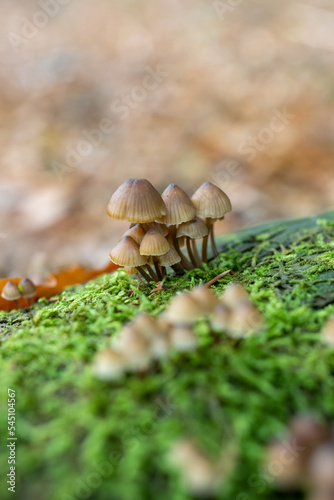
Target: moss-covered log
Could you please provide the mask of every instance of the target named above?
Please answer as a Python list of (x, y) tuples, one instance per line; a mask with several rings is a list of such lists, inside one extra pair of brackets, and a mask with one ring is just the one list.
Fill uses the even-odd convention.
[[(167, 457), (171, 444), (182, 436), (190, 436), (214, 459), (231, 443), (238, 448), (237, 467), (228, 481), (224, 482), (217, 498), (239, 500), (259, 500), (280, 498), (262, 468), (264, 444), (282, 430), (290, 417), (296, 413), (311, 410), (334, 421), (334, 350), (321, 344), (319, 333), (326, 319), (334, 313), (334, 211), (318, 217), (295, 221), (274, 222), (224, 237), (219, 242), (220, 255), (203, 269), (190, 271), (183, 277), (166, 277), (166, 289), (150, 295), (149, 290), (120, 271), (66, 291), (53, 304), (41, 299), (31, 310), (0, 312), (1, 338), (1, 453), (4, 464), (1, 468), (1, 498), (11, 498), (6, 482), (8, 449), (4, 444), (8, 435), (6, 418), (7, 387), (16, 391), (17, 481), (15, 498), (45, 500), (93, 499), (98, 500), (179, 500), (189, 498), (183, 489), (177, 470), (172, 468)], [(116, 383), (101, 382), (93, 376), (91, 366), (96, 350), (109, 345), (112, 336), (129, 320), (144, 310), (158, 315), (175, 292), (207, 281), (228, 268), (236, 272), (218, 281), (213, 288), (220, 294), (231, 281), (241, 281), (264, 316), (266, 327), (264, 333), (239, 341), (230, 339), (224, 334), (212, 336), (205, 320), (196, 325), (201, 347), (191, 354), (172, 354), (167, 361), (153, 367), (145, 374), (133, 374)], [(284, 498), (304, 498), (295, 493)]]

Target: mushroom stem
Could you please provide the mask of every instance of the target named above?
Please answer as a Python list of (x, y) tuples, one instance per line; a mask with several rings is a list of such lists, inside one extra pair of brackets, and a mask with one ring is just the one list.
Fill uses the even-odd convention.
[(14, 302), (18, 308), (19, 309), (21, 309), (21, 307), (18, 301), (19, 300), (14, 300)]
[(148, 272), (151, 277), (152, 280), (154, 281), (158, 281), (158, 277), (154, 271), (150, 266), (151, 265), (147, 264), (146, 263), (145, 268)]
[(197, 248), (196, 241), (195, 239), (192, 239), (191, 242), (193, 254), (196, 261), (197, 267), (201, 267), (202, 262), (201, 261)]
[(170, 229), (170, 233), (172, 236), (173, 245), (175, 249), (181, 258), (181, 264), (185, 270), (192, 270), (194, 267), (191, 263), (185, 256), (182, 252), (179, 245), (178, 240), (176, 236), (176, 226), (171, 226)]
[(215, 220), (211, 218), (206, 218), (206, 225), (208, 229), (208, 235), (203, 238), (202, 253), (202, 258), (203, 262), (207, 262), (207, 255), (208, 241), (209, 235), (212, 245), (212, 249), (215, 257), (218, 255), (216, 247), (214, 242), (213, 225)]
[(146, 271), (142, 268), (144, 267), (141, 266), (137, 267), (137, 268), (139, 272), (147, 282), (149, 285), (152, 280), (150, 275), (146, 273)]
[(156, 257), (153, 257), (153, 260), (155, 271), (159, 281), (161, 281), (163, 277), (162, 274), (161, 270), (159, 266), (159, 264)]
[(197, 263), (192, 251), (191, 244), (189, 236), (187, 236), (186, 239), (186, 243), (187, 249), (191, 262), (195, 268), (198, 267), (198, 263)]
[(177, 275), (183, 275), (185, 273), (184, 268), (180, 265), (182, 264), (178, 263), (171, 266), (171, 267)]
[(216, 257), (218, 256), (218, 252), (215, 241), (214, 234), (214, 222), (212, 222), (209, 232), (209, 234), (211, 242), (212, 249), (214, 257)]
[(207, 235), (205, 236), (204, 236), (202, 244), (202, 260), (205, 264), (207, 261), (207, 253), (208, 239), (208, 235)]

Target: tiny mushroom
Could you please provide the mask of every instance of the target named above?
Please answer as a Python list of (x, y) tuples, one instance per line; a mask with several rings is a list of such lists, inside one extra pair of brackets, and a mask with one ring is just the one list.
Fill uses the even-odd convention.
[(195, 217), (193, 220), (180, 224), (177, 230), (176, 237), (178, 238), (182, 237), (186, 237), (186, 242), (188, 253), (192, 263), (196, 267), (200, 267), (202, 263), (198, 253), (195, 239), (200, 239), (206, 237), (208, 234), (208, 229), (206, 225), (199, 217)]
[(167, 224), (169, 227), (169, 234), (171, 235), (174, 247), (181, 257), (181, 263), (184, 268), (188, 270), (193, 268), (192, 264), (186, 258), (181, 251), (176, 237), (177, 225), (178, 225), (191, 220), (196, 216), (196, 210), (189, 196), (180, 187), (175, 184), (170, 184), (164, 191), (162, 194), (162, 198), (166, 206), (167, 214), (156, 219), (158, 223)]
[(141, 255), (139, 251), (139, 245), (129, 236), (124, 236), (118, 244), (111, 251), (109, 255), (111, 261), (118, 265), (126, 267), (136, 267), (141, 274), (146, 280), (149, 284), (150, 280), (150, 277), (145, 271), (143, 267), (147, 265), (147, 260), (145, 256)]
[(36, 286), (34, 284), (29, 278), (24, 278), (19, 282), (18, 286), (19, 292), (20, 290), (21, 297), (26, 298), (28, 299), (30, 304), (32, 305), (33, 303), (31, 297), (33, 297), (37, 292)]
[(93, 367), (93, 371), (96, 377), (102, 380), (109, 381), (113, 380), (118, 379), (123, 375), (125, 367), (125, 363), (123, 358), (121, 354), (113, 349), (109, 348), (102, 350), (97, 353)]
[(8, 301), (14, 301), (18, 308), (20, 308), (18, 301), (19, 298), (21, 298), (21, 294), (19, 289), (18, 286), (11, 281), (7, 281), (7, 282), (2, 290), (1, 295), (1, 297)]
[(161, 232), (153, 229), (150, 229), (145, 235), (141, 242), (139, 250), (141, 255), (149, 257), (153, 257), (153, 262), (155, 267), (155, 271), (158, 278), (160, 280), (163, 278), (161, 270), (159, 266), (158, 257), (165, 254), (170, 250), (170, 246), (166, 238), (162, 234)]
[[(209, 182), (204, 182), (193, 195), (191, 199), (196, 209), (197, 216), (205, 218), (208, 229), (214, 255), (217, 256), (218, 254), (214, 238), (213, 226), (215, 221), (223, 218), (226, 214), (232, 210), (230, 199), (228, 197), (220, 188)], [(202, 254), (202, 259), (205, 263), (207, 260), (207, 252), (208, 236), (205, 236), (203, 241)]]
[(108, 204), (107, 213), (112, 218), (138, 223), (145, 223), (152, 222), (166, 214), (166, 207), (159, 193), (147, 179), (128, 179), (112, 195)]

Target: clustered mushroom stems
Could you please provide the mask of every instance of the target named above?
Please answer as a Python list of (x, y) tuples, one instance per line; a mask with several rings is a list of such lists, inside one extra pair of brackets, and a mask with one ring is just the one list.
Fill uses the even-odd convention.
[[(111, 196), (107, 209), (107, 214), (112, 218), (129, 221), (131, 225), (114, 249), (110, 253), (110, 258), (115, 264), (125, 267), (126, 272), (130, 274), (139, 274), (148, 282), (162, 280), (167, 273), (167, 267), (171, 267), (175, 273), (180, 274), (201, 266), (203, 262), (207, 262), (208, 254), (208, 242), (210, 238), (213, 257), (217, 256), (218, 252), (215, 241), (213, 228), (216, 221), (224, 218), (225, 214), (231, 211), (231, 204), (227, 195), (218, 187), (206, 181), (190, 198), (180, 187), (174, 184), (170, 184), (161, 195), (147, 179), (128, 179)], [(202, 257), (198, 252), (196, 240), (202, 240)], [(186, 249), (187, 257), (182, 249), (183, 243)]]

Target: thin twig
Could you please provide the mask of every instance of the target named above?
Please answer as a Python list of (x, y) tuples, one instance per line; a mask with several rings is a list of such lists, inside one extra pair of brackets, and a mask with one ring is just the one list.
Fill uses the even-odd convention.
[(208, 288), (215, 283), (220, 279), (224, 277), (229, 274), (234, 275), (232, 274), (236, 274), (233, 271), (229, 270), (226, 271), (218, 275), (212, 279), (208, 282), (203, 285), (203, 286)]

